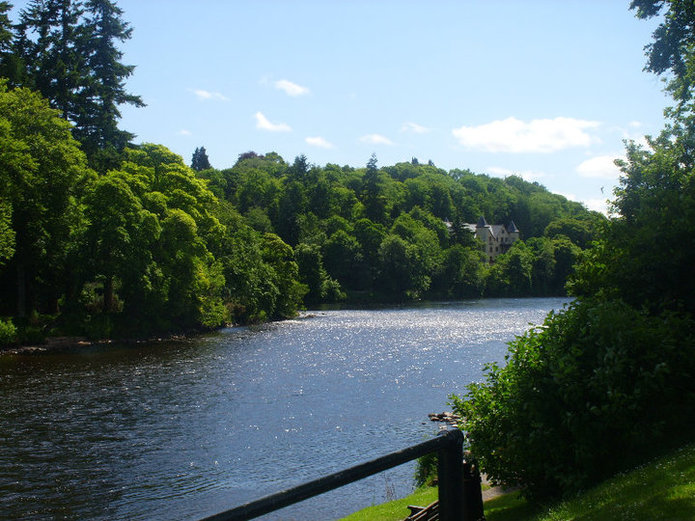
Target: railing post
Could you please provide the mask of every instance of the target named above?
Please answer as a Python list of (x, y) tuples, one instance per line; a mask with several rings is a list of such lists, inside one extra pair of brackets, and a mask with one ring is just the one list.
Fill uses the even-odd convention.
[(463, 468), (463, 485), (464, 507), (465, 511), (464, 518), (467, 521), (485, 521), (481, 484), (481, 478), (476, 461), (471, 456), (468, 452), (464, 455)]
[(470, 521), (464, 518), (463, 468), (463, 434), (459, 430), (445, 431), (440, 435), (448, 436), (451, 441), (438, 451), (438, 483), (439, 505), (439, 515), (441, 521)]

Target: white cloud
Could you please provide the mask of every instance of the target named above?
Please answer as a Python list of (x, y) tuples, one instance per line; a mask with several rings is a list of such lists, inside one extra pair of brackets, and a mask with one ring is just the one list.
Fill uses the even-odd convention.
[(576, 196), (577, 195), (573, 193), (561, 192), (556, 192), (557, 194), (562, 196), (571, 201), (579, 202)]
[(199, 89), (192, 90), (196, 96), (201, 100), (210, 100), (223, 101), (227, 101), (230, 99), (218, 92), (212, 92), (205, 90)]
[(593, 198), (581, 201), (589, 210), (600, 212), (605, 215), (609, 215), (608, 204), (608, 198)]
[(360, 140), (361, 142), (370, 144), (379, 145), (393, 145), (393, 142), (388, 138), (382, 135), (378, 134), (369, 134), (361, 137)]
[(177, 134), (181, 136), (192, 136), (192, 132), (189, 132), (191, 131), (184, 129), (180, 129)]
[(618, 156), (604, 155), (602, 156), (597, 156), (584, 161), (576, 167), (576, 171), (580, 176), (590, 178), (598, 178), (612, 180), (617, 180), (621, 173), (619, 168), (613, 163)]
[(571, 118), (559, 117), (552, 119), (537, 119), (526, 122), (510, 117), (504, 120), (499, 120), (477, 126), (464, 126), (451, 130), (462, 146), (493, 152), (522, 153), (549, 153), (573, 147), (585, 147), (599, 140), (585, 131), (597, 127), (601, 124), (595, 121), (582, 120)]
[(413, 122), (405, 122), (401, 128), (401, 132), (411, 132), (417, 134), (423, 134), (431, 132), (430, 128), (425, 127)]
[(330, 149), (334, 148), (334, 145), (326, 140), (325, 138), (317, 136), (318, 137), (309, 137), (305, 138), (305, 142), (311, 146), (315, 146), (321, 148)]
[(308, 88), (299, 85), (290, 81), (284, 79), (275, 82), (274, 84), (277, 89), (284, 91), (287, 95), (295, 97), (308, 94), (310, 92)]
[(491, 174), (498, 177), (506, 177), (514, 175), (520, 177), (526, 181), (531, 182), (536, 181), (541, 178), (546, 177), (545, 173), (527, 170), (525, 171), (518, 171), (500, 167), (489, 167), (485, 170)]
[(255, 114), (256, 122), (256, 128), (273, 132), (289, 132), (292, 130), (290, 126), (284, 123), (273, 123), (268, 120), (260, 111)]

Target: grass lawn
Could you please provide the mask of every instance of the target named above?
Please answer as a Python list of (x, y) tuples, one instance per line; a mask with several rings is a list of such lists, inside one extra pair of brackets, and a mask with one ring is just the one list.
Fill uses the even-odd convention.
[(405, 498), (373, 506), (356, 512), (340, 521), (395, 521), (402, 520), (409, 515), (410, 511), (406, 506), (413, 505), (425, 506), (437, 500), (438, 495), (438, 491), (436, 487), (421, 487), (411, 495)]
[[(603, 483), (574, 499), (550, 506), (534, 507), (513, 493), (491, 499), (485, 503), (485, 513), (487, 521), (603, 521), (625, 520), (676, 521), (695, 521), (695, 443), (651, 462), (631, 472), (619, 475)], [(407, 505), (427, 505), (437, 498), (437, 488), (422, 488), (406, 498), (364, 509), (340, 521), (402, 521), (409, 513)]]

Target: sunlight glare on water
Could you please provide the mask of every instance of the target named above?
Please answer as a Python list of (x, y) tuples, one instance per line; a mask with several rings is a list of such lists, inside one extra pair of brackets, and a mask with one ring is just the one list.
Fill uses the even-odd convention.
[[(86, 348), (62, 354), (0, 356), (0, 519), (194, 520), (425, 440), (435, 434), (438, 426), (428, 421), (427, 413), (445, 411), (450, 393), (464, 393), (466, 384), (481, 378), (484, 364), (504, 360), (507, 342), (565, 303), (560, 299), (511, 299), (421, 305), (391, 309), (318, 311), (306, 313), (306, 318), (247, 328), (233, 328), (190, 341), (130, 347)], [(328, 520), (385, 500), (387, 494), (405, 495), (412, 489), (413, 463), (271, 514), (266, 519)]]

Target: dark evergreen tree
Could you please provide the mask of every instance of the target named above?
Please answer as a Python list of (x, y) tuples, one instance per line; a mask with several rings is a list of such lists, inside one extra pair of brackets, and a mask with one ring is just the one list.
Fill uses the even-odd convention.
[(14, 79), (16, 67), (15, 62), (14, 55), (12, 51), (12, 45), (14, 38), (14, 29), (7, 14), (13, 5), (6, 1), (0, 1), (0, 77)]
[(197, 147), (192, 156), (191, 168), (198, 172), (212, 168), (207, 155), (205, 147)]
[(121, 116), (119, 106), (125, 104), (141, 107), (145, 105), (140, 97), (126, 91), (125, 80), (133, 74), (134, 65), (126, 65), (121, 62), (123, 54), (117, 47), (118, 42), (123, 43), (131, 37), (132, 29), (122, 18), (123, 12), (112, 0), (87, 0), (85, 4), (86, 18), (80, 45), (83, 53), (87, 56), (86, 87), (80, 94), (80, 102), (81, 110), (75, 120), (75, 135), (82, 143), (94, 166), (105, 162), (109, 163), (114, 154), (119, 152), (133, 139), (134, 135), (118, 128), (118, 121)]
[(12, 28), (7, 13), (13, 5), (6, 1), (0, 1), (0, 53), (4, 54), (9, 51), (13, 37)]
[(17, 38), (13, 46), (13, 54), (21, 69), (15, 76), (14, 83), (37, 90), (74, 125), (73, 134), (82, 144), (92, 166), (102, 171), (117, 165), (116, 157), (133, 137), (131, 133), (118, 129), (118, 121), (121, 115), (118, 107), (123, 104), (144, 106), (140, 97), (125, 91), (124, 81), (132, 74), (134, 66), (121, 64), (122, 54), (116, 43), (125, 41), (131, 37), (131, 29), (122, 19), (122, 10), (111, 0), (33, 0), (21, 12)]
[(383, 188), (377, 165), (377, 158), (375, 154), (372, 154), (367, 164), (366, 170), (364, 178), (363, 201), (366, 217), (372, 221), (378, 223), (383, 223), (385, 220), (386, 201), (383, 195)]
[(298, 180), (304, 179), (309, 170), (309, 164), (306, 155), (302, 154), (296, 157), (293, 163), (288, 170), (288, 177)]
[(87, 65), (86, 59), (78, 45), (84, 34), (79, 22), (83, 12), (79, 3), (72, 0), (32, 0), (26, 9), (22, 9), (18, 29), (18, 36), (15, 46), (15, 53), (24, 68), (18, 80), (22, 85), (39, 91), (50, 103), (52, 107), (60, 111), (63, 118), (75, 123), (81, 109), (78, 105), (77, 92), (83, 89), (87, 83), (84, 74)]

